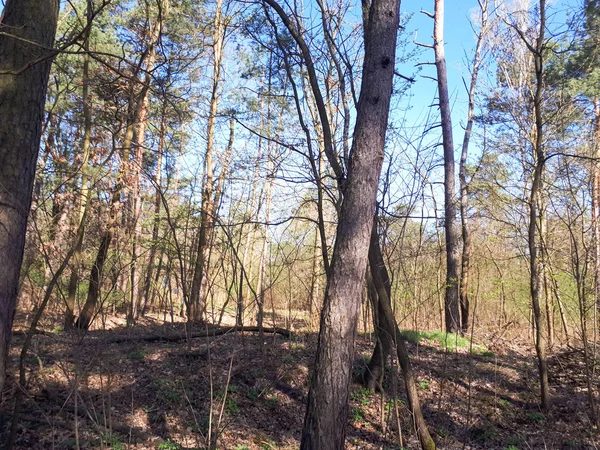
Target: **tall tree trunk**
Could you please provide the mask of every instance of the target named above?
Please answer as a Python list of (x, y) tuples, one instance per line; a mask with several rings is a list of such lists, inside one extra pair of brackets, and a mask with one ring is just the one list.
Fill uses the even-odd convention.
[(265, 282), (265, 276), (267, 260), (268, 246), (269, 241), (268, 236), (273, 184), (274, 180), (272, 154), (271, 150), (269, 147), (268, 155), (267, 178), (266, 184), (265, 199), (264, 237), (261, 250), (256, 292), (258, 293), (257, 300), (257, 326), (262, 340), (264, 313), (264, 303), (267, 286)]
[(81, 185), (79, 191), (79, 197), (76, 203), (78, 207), (76, 242), (75, 243), (73, 255), (73, 265), (69, 279), (64, 323), (65, 329), (73, 328), (75, 317), (74, 313), (79, 279), (79, 272), (82, 266), (82, 247), (85, 230), (84, 211), (85, 213), (90, 197), (90, 193), (88, 184), (89, 178), (89, 169), (88, 164), (90, 156), (90, 148), (92, 128), (92, 123), (91, 98), (89, 92), (90, 77), (89, 72), (90, 57), (88, 52), (90, 47), (89, 36), (91, 28), (92, 6), (91, 1), (87, 8), (87, 15), (90, 28), (86, 34), (84, 43), (83, 68), (83, 79), (82, 94), (84, 125), (84, 132), (82, 146), (81, 177)]
[(19, 286), (19, 277), (24, 248), (27, 220), (31, 204), (34, 178), (40, 142), (49, 72), (53, 55), (47, 50), (53, 46), (57, 23), (59, 4), (58, 0), (7, 0), (0, 18), (0, 25), (5, 33), (0, 36), (0, 230), (0, 320), (0, 393), (4, 386), (11, 333)]
[(600, 310), (600, 97), (594, 100), (594, 135), (593, 139), (594, 143), (594, 151), (593, 155), (596, 159), (592, 164), (592, 224), (594, 236), (594, 249), (595, 253), (594, 264), (594, 289), (595, 305), (596, 311)]
[(219, 92), (221, 81), (222, 62), (224, 46), (224, 32), (225, 28), (222, 16), (222, 0), (217, 0), (215, 10), (213, 40), (213, 65), (212, 88), (207, 126), (207, 143), (204, 161), (204, 167), (202, 193), (201, 220), (198, 243), (191, 290), (191, 316), (188, 320), (200, 320), (205, 304), (206, 290), (208, 281), (207, 268), (210, 250), (210, 241), (214, 220), (213, 186), (214, 170), (213, 164), (214, 150), (214, 138), (219, 99)]
[[(135, 323), (140, 313), (145, 292), (140, 279), (140, 269), (138, 261), (140, 241), (142, 232), (142, 222), (141, 218), (143, 202), (141, 190), (141, 171), (143, 163), (145, 132), (147, 122), (149, 98), (149, 88), (152, 81), (152, 72), (154, 68), (156, 53), (156, 46), (159, 42), (164, 20), (167, 16), (169, 8), (169, 0), (162, 0), (156, 18), (152, 19), (152, 13), (150, 4), (146, 4), (146, 18), (148, 29), (147, 36), (146, 61), (145, 74), (143, 80), (145, 92), (142, 98), (137, 123), (136, 137), (134, 141), (135, 153), (133, 165), (131, 226), (132, 240), (131, 254), (132, 258), (130, 273), (131, 280), (130, 303), (130, 310), (127, 318), (130, 323)], [(160, 166), (156, 169), (160, 172)]]
[(456, 223), (455, 172), (454, 151), (452, 131), (451, 109), (448, 91), (446, 63), (444, 51), (444, 0), (435, 0), (434, 27), (434, 48), (437, 73), (438, 92), (444, 155), (444, 208), (445, 214), (444, 219), (446, 254), (445, 318), (446, 331), (456, 333), (462, 330), (459, 305), (459, 248), (458, 235)]
[(467, 162), (469, 143), (473, 127), (474, 117), (475, 98), (477, 90), (477, 82), (478, 74), (481, 62), (481, 49), (483, 45), (483, 38), (487, 30), (488, 10), (488, 0), (480, 2), (481, 23), (474, 55), (468, 98), (468, 103), (467, 120), (464, 134), (459, 169), (460, 201), (461, 232), (463, 241), (462, 252), (460, 282), (460, 287), (459, 291), (460, 297), (461, 323), (462, 331), (465, 332), (469, 329), (469, 297), (468, 293), (469, 285), (470, 262), (471, 250), (471, 238), (468, 217), (469, 185), (467, 181)]
[(540, 0), (540, 17), (539, 30), (534, 51), (536, 81), (534, 99), (535, 132), (534, 155), (534, 167), (531, 191), (529, 199), (529, 210), (528, 241), (530, 257), (530, 287), (535, 328), (535, 345), (538, 362), (538, 367), (540, 382), (541, 409), (548, 410), (550, 406), (550, 398), (548, 382), (548, 368), (546, 350), (546, 320), (541, 308), (540, 300), (543, 269), (541, 263), (542, 252), (540, 246), (543, 245), (537, 231), (539, 210), (539, 199), (542, 194), (545, 165), (545, 156), (543, 134), (543, 128), (544, 122), (542, 108), (542, 95), (544, 83), (543, 76), (543, 52), (545, 48), (545, 0)]
[(123, 142), (123, 148), (121, 158), (121, 162), (116, 184), (114, 188), (109, 206), (109, 216), (105, 230), (100, 241), (98, 252), (90, 272), (89, 287), (85, 304), (76, 322), (75, 326), (80, 329), (88, 329), (92, 321), (98, 302), (103, 271), (108, 254), (109, 248), (118, 225), (118, 213), (129, 165), (130, 154), (133, 141), (135, 125), (139, 116), (142, 100), (145, 94), (143, 90), (141, 96), (138, 101), (132, 100), (130, 103), (130, 114)]
[(318, 227), (316, 227), (313, 246), (313, 254), (311, 272), (311, 279), (308, 303), (309, 321), (311, 328), (314, 323), (313, 319), (314, 311), (319, 309), (320, 304), (319, 297), (320, 275), (320, 266), (319, 261), (320, 257), (319, 238), (320, 233)]
[(167, 100), (164, 98), (162, 107), (161, 120), (158, 143), (156, 168), (154, 178), (154, 186), (155, 190), (154, 203), (154, 211), (152, 237), (152, 241), (148, 261), (147, 273), (144, 284), (143, 293), (143, 299), (142, 314), (145, 313), (148, 303), (154, 270), (154, 264), (158, 242), (160, 227), (161, 196), (162, 166), (162, 160), (165, 142), (166, 126), (166, 112)]
[(140, 72), (146, 63), (148, 59), (152, 60), (154, 55), (151, 49), (154, 44), (150, 43), (147, 51), (142, 54), (138, 63), (134, 70), (134, 75), (131, 80), (127, 124), (122, 146), (120, 168), (109, 206), (109, 217), (104, 233), (101, 238), (98, 252), (90, 273), (89, 287), (85, 304), (75, 325), (78, 329), (88, 329), (92, 321), (99, 297), (103, 270), (107, 258), (110, 245), (118, 225), (118, 212), (126, 183), (131, 174), (131, 163), (130, 158), (137, 125), (143, 116), (150, 85), (149, 79), (143, 84), (139, 93), (135, 95), (135, 84)]
[(301, 449), (344, 449), (348, 409), (348, 397), (361, 293), (365, 272), (379, 177), (383, 161), (385, 141), (394, 74), (396, 41), (399, 22), (399, 0), (374, 0), (368, 7), (364, 29), (365, 50), (362, 81), (347, 182), (340, 214), (333, 256), (322, 311), (318, 345), (302, 436)]

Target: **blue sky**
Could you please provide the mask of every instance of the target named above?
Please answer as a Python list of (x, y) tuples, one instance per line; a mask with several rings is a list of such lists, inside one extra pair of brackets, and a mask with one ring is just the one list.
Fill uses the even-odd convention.
[[(445, 31), (444, 35), (449, 89), (453, 110), (453, 119), (455, 148), (462, 139), (462, 131), (460, 125), (466, 115), (467, 94), (463, 81), (463, 76), (468, 86), (470, 74), (467, 69), (467, 57), (472, 58), (473, 50), (476, 44), (474, 32), (471, 23), (471, 17), (473, 12), (477, 13), (479, 7), (476, 0), (459, 0), (455, 1), (446, 1), (445, 14)], [(409, 126), (419, 123), (426, 115), (437, 91), (436, 81), (423, 76), (436, 77), (435, 65), (425, 65), (422, 69), (411, 88), (409, 101), (412, 108), (410, 113), (406, 117)], [(429, 44), (433, 43), (433, 19), (419, 11), (423, 10), (433, 14), (434, 8), (433, 0), (427, 1), (404, 1), (402, 5), (403, 14), (412, 14), (412, 18), (408, 24), (407, 29), (413, 39), (420, 43)], [(423, 48), (423, 52), (418, 58), (418, 62), (434, 62), (433, 49)], [(405, 75), (409, 75), (414, 68), (414, 63), (399, 66), (399, 71)], [(440, 117), (437, 109), (431, 112), (433, 118)]]

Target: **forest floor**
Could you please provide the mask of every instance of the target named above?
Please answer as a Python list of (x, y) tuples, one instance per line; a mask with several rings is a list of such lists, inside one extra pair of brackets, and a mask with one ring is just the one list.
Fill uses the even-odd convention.
[[(145, 336), (184, 335), (183, 323), (163, 324), (157, 320), (146, 319), (136, 327), (89, 331), (85, 336), (55, 330), (50, 320), (42, 327), (46, 332), (36, 335), (26, 365), (29, 376), (21, 421), (17, 431), (15, 449), (159, 449), (164, 450), (205, 448), (209, 438), (218, 438), (218, 448), (230, 450), (269, 449), (298, 449), (308, 388), (309, 371), (316, 348), (316, 334), (298, 332), (287, 338), (277, 334), (233, 333), (187, 341), (139, 340)], [(582, 351), (568, 347), (554, 348), (550, 356), (550, 384), (554, 407), (548, 415), (539, 411), (536, 356), (526, 336), (514, 338), (475, 334), (478, 347), (447, 350), (438, 341), (423, 339), (419, 344), (408, 343), (426, 420), (439, 449), (595, 449), (600, 447), (600, 437), (587, 416), (587, 398)], [(406, 404), (402, 379), (391, 366), (386, 376), (383, 393), (370, 392), (357, 383), (352, 384), (346, 449), (419, 449)], [(13, 406), (14, 383), (9, 382), (0, 406), (0, 443), (6, 438)], [(372, 350), (372, 336), (360, 335), (357, 344), (356, 375), (362, 372)], [(13, 340), (12, 366), (14, 379), (23, 333), (17, 331)]]

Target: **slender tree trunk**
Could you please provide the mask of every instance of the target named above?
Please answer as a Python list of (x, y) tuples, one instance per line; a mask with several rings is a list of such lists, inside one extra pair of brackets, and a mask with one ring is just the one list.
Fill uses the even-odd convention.
[[(69, 279), (64, 323), (65, 329), (73, 328), (75, 317), (74, 313), (79, 279), (79, 271), (81, 270), (83, 262), (82, 253), (82, 246), (85, 233), (85, 228), (84, 213), (88, 205), (90, 194), (88, 183), (89, 179), (89, 169), (88, 164), (90, 156), (90, 148), (92, 128), (92, 123), (91, 98), (89, 92), (89, 86), (90, 82), (89, 69), (90, 58), (88, 53), (83, 54), (83, 85), (82, 94), (84, 125), (84, 132), (82, 146), (81, 177), (81, 185), (79, 191), (79, 198), (75, 204), (78, 205), (77, 228), (77, 238), (74, 249), (73, 258), (73, 265)], [(84, 46), (85, 51), (89, 52), (90, 45), (89, 40), (89, 30), (85, 37)], [(93, 12), (89, 2), (87, 12), (87, 16), (91, 26), (91, 17)]]
[(448, 91), (446, 63), (444, 51), (444, 0), (435, 0), (434, 50), (437, 72), (438, 92), (444, 155), (444, 208), (445, 214), (444, 219), (446, 250), (445, 316), (446, 331), (456, 333), (462, 330), (459, 305), (459, 246), (456, 222), (456, 206), (454, 149), (452, 131), (451, 109)]
[(164, 149), (166, 129), (166, 110), (167, 102), (166, 98), (163, 102), (159, 135), (156, 168), (154, 178), (154, 186), (155, 190), (154, 203), (154, 212), (152, 236), (152, 242), (148, 259), (148, 263), (147, 272), (144, 284), (142, 312), (142, 316), (145, 313), (149, 300), (152, 281), (152, 277), (154, 272), (154, 264), (158, 242), (160, 227), (161, 196), (162, 168), (162, 160)]
[(541, 240), (537, 232), (539, 199), (543, 190), (542, 182), (544, 177), (545, 161), (545, 154), (543, 146), (543, 130), (542, 93), (544, 84), (543, 75), (543, 54), (545, 43), (545, 0), (540, 0), (540, 20), (539, 29), (534, 56), (535, 62), (536, 88), (534, 98), (535, 131), (534, 158), (534, 167), (529, 205), (528, 241), (530, 257), (530, 284), (535, 330), (535, 344), (538, 361), (538, 367), (540, 382), (541, 409), (548, 410), (550, 406), (550, 398), (548, 382), (548, 368), (546, 350), (546, 321), (541, 309), (540, 299), (541, 293), (541, 285), (543, 270), (540, 259), (541, 255), (540, 247)]
[(265, 216), (264, 220), (265, 224), (264, 229), (264, 233), (265, 233), (261, 248), (259, 269), (257, 283), (257, 290), (258, 294), (257, 299), (257, 326), (262, 340), (262, 335), (264, 315), (264, 303), (267, 286), (265, 282), (265, 276), (267, 260), (268, 246), (269, 241), (268, 236), (270, 217), (270, 213), (272, 197), (273, 181), (274, 183), (273, 165), (271, 151), (269, 148), (268, 155), (267, 178), (265, 196)]
[(105, 230), (100, 241), (100, 245), (94, 262), (91, 269), (89, 283), (89, 287), (85, 304), (75, 325), (78, 329), (88, 329), (93, 319), (100, 293), (100, 284), (102, 280), (103, 269), (108, 255), (109, 248), (118, 225), (118, 213), (127, 173), (128, 164), (134, 133), (134, 129), (139, 110), (139, 105), (131, 107), (136, 110), (129, 113), (134, 116), (128, 122), (125, 134), (121, 159), (121, 165), (116, 183), (109, 206), (109, 216)]
[(362, 83), (349, 167), (349, 173), (340, 214), (335, 246), (322, 310), (318, 346), (304, 424), (301, 446), (302, 450), (317, 449), (344, 449), (348, 408), (348, 395), (361, 294), (365, 272), (379, 177), (383, 160), (385, 139), (394, 74), (396, 40), (399, 23), (399, 0), (374, 0), (369, 6), (364, 27), (365, 50)]
[(468, 220), (469, 185), (467, 181), (467, 161), (470, 139), (473, 127), (474, 117), (475, 98), (477, 90), (477, 81), (481, 60), (481, 49), (483, 45), (483, 39), (487, 29), (488, 11), (487, 13), (488, 4), (487, 0), (485, 0), (480, 4), (481, 10), (481, 25), (477, 40), (473, 62), (468, 98), (468, 102), (467, 121), (463, 138), (461, 155), (459, 168), (460, 198), (460, 209), (462, 240), (463, 239), (459, 295), (460, 293), (461, 326), (464, 333), (469, 329), (469, 283), (471, 247), (471, 238)]
[(210, 241), (214, 220), (213, 186), (214, 170), (213, 164), (214, 150), (214, 138), (219, 99), (219, 92), (221, 81), (222, 62), (224, 46), (224, 24), (222, 16), (222, 0), (216, 0), (213, 39), (213, 68), (212, 89), (209, 114), (207, 124), (207, 144), (204, 162), (203, 187), (200, 230), (195, 264), (191, 290), (191, 302), (192, 308), (190, 320), (200, 320), (205, 306), (206, 289), (208, 281), (207, 274), (207, 269), (210, 250)]
[(600, 310), (600, 160), (600, 97), (594, 100), (594, 151), (593, 155), (596, 159), (592, 164), (592, 224), (594, 236), (594, 250), (595, 254), (594, 263), (594, 280), (595, 286), (594, 290), (595, 306), (596, 310)]
[[(245, 306), (247, 303), (247, 290), (243, 289), (251, 274), (251, 270), (247, 266), (248, 255), (254, 254), (254, 243), (253, 239), (255, 227), (251, 224), (250, 229), (246, 234), (246, 236), (240, 270), (240, 277), (237, 303), (236, 326), (243, 326), (243, 321)], [(257, 186), (262, 155), (262, 140), (259, 136), (258, 145), (258, 149), (253, 173), (251, 189), (247, 208), (244, 216), (251, 222), (253, 221), (256, 207)], [(242, 224), (240, 234), (244, 235), (245, 224)], [(259, 110), (262, 110), (262, 97), (261, 95)]]
[[(149, 98), (149, 88), (152, 81), (152, 72), (154, 68), (156, 53), (156, 46), (159, 42), (163, 24), (169, 9), (169, 0), (163, 0), (158, 16), (152, 21), (150, 4), (146, 5), (146, 18), (149, 29), (147, 36), (147, 51), (145, 73), (143, 80), (145, 92), (142, 98), (137, 123), (136, 137), (134, 141), (135, 153), (133, 165), (132, 188), (132, 202), (131, 221), (132, 245), (131, 249), (132, 255), (130, 274), (131, 279), (130, 302), (130, 308), (128, 319), (131, 324), (135, 323), (142, 309), (142, 303), (145, 298), (145, 291), (141, 281), (138, 259), (139, 249), (142, 231), (142, 220), (141, 220), (143, 201), (141, 190), (141, 170), (143, 163), (145, 132), (147, 122)], [(159, 164), (157, 170), (160, 174), (161, 169)]]
[[(374, 315), (375, 329), (377, 336), (376, 344), (373, 353), (364, 373), (363, 379), (364, 383), (369, 389), (374, 390), (381, 386), (383, 381), (385, 362), (390, 352), (394, 339), (394, 333), (390, 333), (384, 326), (390, 318), (386, 318), (382, 317), (383, 310), (384, 306), (379, 304), (386, 299), (391, 302), (391, 286), (388, 272), (381, 251), (379, 244), (379, 238), (377, 232), (377, 214), (374, 219), (373, 229), (370, 240), (369, 251), (369, 264), (371, 273), (367, 280), (367, 286), (369, 297), (371, 300)], [(386, 292), (386, 297), (380, 297), (378, 294), (378, 284), (382, 284)], [(377, 279), (372, 273), (377, 270)], [(391, 312), (391, 303), (388, 308)]]
[(314, 323), (313, 318), (315, 309), (319, 310), (320, 303), (319, 298), (320, 274), (320, 269), (319, 258), (320, 260), (319, 236), (320, 232), (317, 226), (315, 233), (313, 247), (313, 255), (311, 273), (311, 279), (308, 303), (309, 321), (312, 327)]
[[(379, 366), (368, 367), (374, 370), (381, 370), (391, 349), (395, 346), (405, 382), (409, 407), (413, 417), (421, 445), (423, 450), (434, 450), (436, 447), (423, 417), (419, 401), (417, 388), (405, 343), (396, 322), (391, 306), (391, 288), (390, 281), (383, 257), (376, 228), (376, 222), (374, 221), (369, 250), (369, 265), (371, 270), (372, 280), (375, 287), (378, 300), (376, 305), (377, 309), (378, 326), (377, 330), (378, 338), (374, 356), (379, 352), (376, 358), (372, 358), (371, 362), (375, 362)], [(380, 385), (384, 373), (380, 373), (377, 382)]]
[(40, 142), (48, 79), (52, 58), (47, 49), (52, 48), (57, 25), (59, 2), (55, 0), (7, 0), (0, 18), (0, 25), (6, 34), (0, 35), (0, 230), (0, 324), (0, 393), (4, 386), (11, 333), (19, 286), (19, 277), (24, 248), (27, 220), (31, 204), (34, 178)]

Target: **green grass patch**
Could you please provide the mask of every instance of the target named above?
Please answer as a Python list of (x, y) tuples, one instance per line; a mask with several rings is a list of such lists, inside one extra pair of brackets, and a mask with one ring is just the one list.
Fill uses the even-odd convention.
[(128, 358), (134, 360), (144, 360), (147, 355), (147, 353), (143, 351), (139, 350), (134, 352), (133, 352), (128, 355)]
[[(431, 331), (401, 330), (401, 333), (405, 340), (414, 344), (425, 344), (429, 343), (438, 345), (445, 349), (450, 351), (463, 350), (470, 350), (471, 346), (471, 343), (469, 338), (452, 333), (447, 333), (439, 330)], [(474, 353), (479, 354), (486, 354), (487, 357), (490, 354), (484, 346), (473, 344), (472, 348)]]

